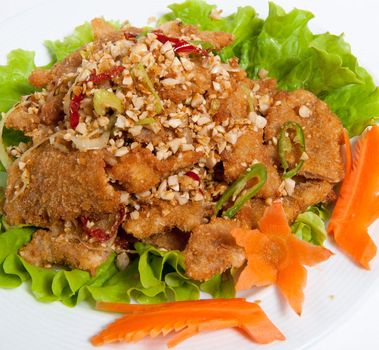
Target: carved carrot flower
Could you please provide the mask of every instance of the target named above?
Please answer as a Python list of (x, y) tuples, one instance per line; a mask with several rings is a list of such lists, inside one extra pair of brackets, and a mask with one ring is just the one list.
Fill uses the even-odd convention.
[(303, 290), (306, 284), (307, 272), (304, 265), (312, 266), (328, 259), (333, 254), (328, 249), (312, 245), (297, 238), (291, 231), (281, 203), (275, 203), (266, 209), (263, 217), (259, 222), (259, 230), (236, 229), (231, 232), (237, 244), (245, 249), (247, 260), (247, 265), (241, 273), (236, 285), (237, 290), (245, 290), (255, 286), (264, 286), (272, 284), (276, 284), (280, 291), (287, 300), (293, 309), (300, 315), (304, 298)]

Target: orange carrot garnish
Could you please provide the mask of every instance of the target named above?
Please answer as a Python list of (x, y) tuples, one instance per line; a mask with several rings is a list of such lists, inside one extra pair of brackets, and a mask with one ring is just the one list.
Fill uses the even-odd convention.
[(357, 143), (353, 165), (351, 173), (346, 176), (343, 182), (341, 189), (328, 229), (329, 233), (333, 235), (337, 244), (358, 263), (364, 268), (369, 269), (369, 263), (375, 257), (377, 249), (375, 244), (370, 237), (368, 233), (368, 228), (373, 221), (379, 217), (379, 126), (374, 126)]
[[(204, 300), (170, 302), (157, 304), (135, 304), (123, 303), (101, 302), (96, 303), (96, 310), (115, 312), (120, 313), (141, 313), (154, 310), (163, 309), (167, 310), (171, 308), (178, 309), (181, 305), (185, 308), (196, 307), (207, 308), (211, 307), (215, 304), (214, 299), (202, 299)], [(226, 299), (218, 298), (216, 307), (220, 307), (221, 305), (225, 304), (229, 306), (233, 305), (237, 307), (247, 304), (244, 298), (240, 298)]]
[(112, 303), (100, 303), (96, 306), (101, 309), (122, 312), (130, 312), (117, 320), (91, 339), (92, 345), (100, 345), (108, 343), (124, 341), (133, 342), (140, 340), (148, 336), (155, 337), (161, 334), (166, 335), (173, 332), (177, 332), (168, 342), (168, 346), (172, 347), (202, 331), (216, 330), (233, 327), (242, 330), (252, 340), (258, 343), (263, 344), (285, 339), (281, 332), (274, 326), (260, 307), (255, 303), (248, 302), (243, 299), (214, 299), (210, 300), (189, 301), (143, 306)]
[(237, 290), (242, 290), (249, 289), (254, 286), (264, 286), (272, 284), (276, 284), (279, 289), (294, 310), (299, 314), (301, 314), (304, 297), (303, 290), (306, 284), (307, 272), (303, 265), (312, 266), (329, 258), (333, 254), (325, 248), (312, 245), (299, 239), (292, 233), (287, 221), (287, 219), (281, 203), (277, 202), (266, 209), (263, 217), (259, 222), (259, 230), (236, 229), (232, 230), (232, 234), (235, 239), (237, 244), (245, 249), (247, 260), (247, 265), (240, 275), (236, 285)]
[(349, 135), (346, 129), (344, 129), (343, 138), (344, 136), (345, 152), (345, 177), (349, 175), (351, 171), (352, 167), (352, 151), (350, 142)]

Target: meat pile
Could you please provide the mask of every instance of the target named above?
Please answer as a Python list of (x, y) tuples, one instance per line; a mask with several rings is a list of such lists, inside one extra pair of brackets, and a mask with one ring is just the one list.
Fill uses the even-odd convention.
[[(31, 242), (20, 250), (20, 254), (26, 261), (39, 266), (64, 265), (89, 271), (93, 274), (112, 252), (123, 252), (131, 241), (139, 240), (166, 249), (183, 250), (187, 275), (196, 280), (207, 280), (231, 267), (241, 267), (245, 260), (244, 251), (237, 246), (229, 231), (236, 227), (255, 228), (267, 205), (277, 200), (281, 200), (290, 223), (311, 205), (334, 200), (333, 188), (344, 176), (341, 148), (343, 128), (339, 120), (326, 105), (310, 92), (302, 90), (287, 92), (278, 90), (275, 80), (266, 78), (254, 80), (248, 78), (235, 58), (224, 64), (215, 52), (232, 43), (234, 38), (228, 33), (205, 32), (177, 21), (167, 23), (154, 32), (144, 33), (141, 29), (125, 26), (120, 31), (98, 18), (92, 21), (95, 40), (47, 70), (35, 70), (30, 77), (30, 82), (43, 90), (23, 98), (7, 115), (6, 127), (23, 131), (32, 141), (8, 151), (16, 157), (9, 170), (4, 211), (9, 224), (29, 224), (38, 227)], [(267, 180), (256, 196), (246, 202), (234, 218), (216, 217), (214, 206), (226, 189), (256, 163), (263, 164), (267, 171)], [(284, 178), (278, 146), (283, 125), (290, 121), (299, 124), (304, 132), (305, 152), (296, 155), (296, 149), (287, 157), (292, 166), (299, 157), (305, 162), (294, 178)], [(199, 42), (207, 42), (214, 49), (207, 52), (201, 48)]]

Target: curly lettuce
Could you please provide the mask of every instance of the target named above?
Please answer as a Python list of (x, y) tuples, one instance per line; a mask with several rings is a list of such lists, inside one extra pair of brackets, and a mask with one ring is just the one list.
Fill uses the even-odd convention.
[(52, 63), (63, 60), (67, 56), (71, 53), (79, 49), (84, 45), (92, 41), (93, 41), (93, 32), (90, 23), (87, 22), (75, 28), (73, 33), (62, 40), (58, 40), (54, 41), (48, 40), (44, 43), (48, 50), (50, 54), (52, 59)]

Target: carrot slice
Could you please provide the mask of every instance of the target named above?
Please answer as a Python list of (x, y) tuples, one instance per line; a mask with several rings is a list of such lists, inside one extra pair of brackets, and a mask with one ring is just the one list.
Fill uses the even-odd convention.
[(168, 347), (171, 348), (177, 345), (187, 339), (203, 331), (213, 331), (228, 328), (238, 327), (238, 321), (234, 320), (213, 320), (215, 321), (200, 323), (196, 326), (188, 326), (183, 330), (172, 337), (167, 343)]
[(252, 255), (249, 255), (248, 266), (242, 271), (236, 284), (236, 291), (246, 290), (252, 288), (252, 286), (266, 286), (275, 283), (277, 276), (277, 271), (273, 265), (269, 264), (260, 256), (256, 254)]
[(345, 177), (349, 175), (351, 171), (352, 167), (352, 152), (349, 135), (346, 129), (344, 129), (343, 135), (344, 139), (345, 149)]
[(313, 266), (326, 260), (334, 254), (331, 251), (325, 248), (313, 245), (307, 242), (300, 240), (295, 236), (292, 236), (289, 241), (291, 249), (296, 256), (298, 260), (301, 264), (309, 266)]
[(375, 257), (377, 250), (376, 246), (368, 234), (368, 228), (374, 220), (379, 218), (379, 126), (373, 126), (359, 141), (357, 145), (352, 170), (345, 178), (328, 228), (329, 233), (333, 235), (338, 246), (354, 259), (359, 264), (366, 269), (370, 268), (370, 261)]
[[(236, 327), (246, 332), (252, 340), (258, 343), (268, 343), (278, 340), (283, 340), (284, 336), (271, 322), (260, 307), (254, 303), (250, 303), (242, 299), (231, 299), (229, 303), (224, 299), (220, 300), (214, 299), (196, 302), (192, 301), (149, 306), (146, 306), (145, 310), (141, 311), (144, 307), (138, 308), (133, 306), (134, 310), (139, 309), (136, 313), (126, 314), (111, 324), (91, 339), (92, 345), (100, 345), (108, 343), (124, 341), (128, 342), (137, 341), (149, 336), (155, 337), (159, 334), (165, 335), (174, 332), (180, 332), (169, 342), (168, 346), (173, 346), (190, 337), (204, 330), (213, 330), (231, 327)], [(127, 306), (123, 307), (119, 304), (106, 305), (102, 302), (101, 307), (114, 309), (132, 310)]]
[(178, 309), (181, 305), (184, 308), (191, 308), (195, 307), (202, 308), (206, 308), (215, 305), (215, 300), (217, 301), (217, 307), (225, 304), (229, 306), (233, 305), (237, 307), (239, 306), (246, 305), (246, 302), (244, 298), (240, 298), (226, 299), (221, 298), (217, 299), (206, 299), (193, 301), (183, 301), (171, 302), (156, 304), (134, 304), (122, 303), (100, 302), (96, 302), (96, 309), (98, 310), (115, 312), (124, 313), (139, 313), (154, 310), (163, 309), (167, 310), (171, 308)]
[(288, 224), (287, 218), (281, 203), (279, 202), (274, 202), (271, 206), (266, 209), (264, 216), (260, 219), (259, 223), (259, 227), (260, 231), (265, 233), (284, 234), (291, 234), (291, 229)]
[(277, 285), (279, 289), (288, 301), (291, 306), (298, 315), (301, 315), (304, 298), (303, 290), (306, 284), (307, 276), (307, 271), (302, 265), (294, 263), (288, 266), (280, 272), (278, 276)]
[(259, 222), (259, 230), (234, 229), (231, 233), (235, 239), (237, 244), (244, 248), (247, 259), (247, 265), (241, 273), (236, 285), (237, 290), (248, 289), (254, 286), (261, 286), (271, 284), (276, 284), (281, 292), (286, 298), (294, 310), (300, 315), (304, 298), (303, 290), (305, 286), (306, 278), (306, 271), (303, 265), (307, 265), (311, 266), (321, 262), (329, 258), (332, 254), (330, 251), (322, 247), (317, 247), (302, 241), (292, 234), (289, 226), (281, 203), (277, 202), (265, 210), (264, 215)]

